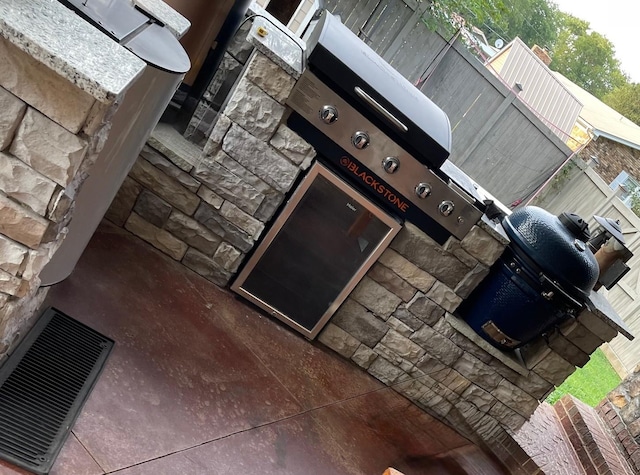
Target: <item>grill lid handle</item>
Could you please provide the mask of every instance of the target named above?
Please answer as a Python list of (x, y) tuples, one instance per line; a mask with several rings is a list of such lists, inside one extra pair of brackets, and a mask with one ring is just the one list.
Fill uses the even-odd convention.
[(408, 131), (408, 127), (391, 113), (372, 97), (361, 88), (355, 85), (354, 91), (358, 97), (362, 99), (366, 103), (394, 126), (401, 131), (405, 133)]

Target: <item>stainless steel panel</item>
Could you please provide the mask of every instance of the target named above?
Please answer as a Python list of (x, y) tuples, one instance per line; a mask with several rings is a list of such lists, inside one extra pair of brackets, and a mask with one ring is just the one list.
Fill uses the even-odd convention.
[[(75, 197), (75, 207), (67, 236), (40, 275), (43, 285), (51, 285), (61, 281), (70, 275), (88, 243), (98, 226), (152, 131), (181, 81), (182, 75), (172, 74), (147, 66), (142, 74), (126, 93), (124, 99), (114, 115), (111, 129), (104, 146), (95, 163), (89, 170), (89, 175)], [(74, 190), (67, 190), (69, 194), (77, 192)]]
[[(439, 177), (413, 157), (368, 120), (354, 109), (314, 75), (307, 70), (302, 76), (287, 100), (288, 105), (351, 155), (387, 182), (408, 200), (458, 238), (462, 239), (481, 217), (482, 213), (468, 201), (467, 197), (453, 189)], [(338, 119), (328, 125), (321, 119), (320, 112), (326, 104), (335, 107), (338, 112)], [(356, 148), (352, 143), (352, 134), (357, 131), (366, 132), (370, 140), (370, 145), (363, 149)], [(396, 157), (400, 163), (397, 172), (390, 174), (385, 171), (384, 162), (387, 157)], [(428, 183), (432, 191), (428, 198), (421, 198), (415, 193), (416, 186), (421, 183)], [(456, 208), (451, 215), (443, 216), (438, 209), (444, 200), (451, 201)], [(358, 174), (360, 170), (346, 156), (342, 163), (347, 172)], [(368, 186), (378, 183), (373, 180)]]
[(124, 0), (59, 0), (64, 4), (75, 11), (86, 19), (95, 26), (111, 36), (117, 41), (121, 41), (141, 28), (149, 22), (149, 18), (141, 12), (134, 8), (130, 1)]

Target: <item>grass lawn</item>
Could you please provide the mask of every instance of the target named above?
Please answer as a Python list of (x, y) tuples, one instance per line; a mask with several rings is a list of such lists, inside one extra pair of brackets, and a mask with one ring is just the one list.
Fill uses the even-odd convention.
[(602, 351), (599, 348), (591, 357), (589, 362), (582, 368), (577, 369), (563, 384), (556, 388), (554, 392), (550, 394), (546, 401), (550, 404), (554, 403), (564, 395), (568, 393), (587, 404), (594, 407), (613, 389), (620, 383), (621, 379), (612, 367)]

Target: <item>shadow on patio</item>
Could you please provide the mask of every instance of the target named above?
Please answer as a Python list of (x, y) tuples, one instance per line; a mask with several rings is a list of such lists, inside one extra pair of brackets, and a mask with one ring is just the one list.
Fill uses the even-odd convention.
[[(336, 354), (311, 343), (158, 252), (130, 234), (105, 222), (101, 225), (70, 279), (53, 287), (46, 302), (116, 340), (116, 346), (101, 377), (75, 425), (51, 475), (93, 475), (116, 472), (123, 475), (202, 474), (380, 475), (389, 465), (410, 474), (497, 474), (505, 472), (476, 446)], [(0, 462), (0, 474), (12, 475), (27, 473)]]

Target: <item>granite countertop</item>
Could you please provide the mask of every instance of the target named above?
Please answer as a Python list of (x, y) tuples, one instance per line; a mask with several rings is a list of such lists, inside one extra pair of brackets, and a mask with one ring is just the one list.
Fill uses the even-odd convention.
[[(304, 41), (295, 35), (284, 25), (278, 20), (254, 2), (249, 7), (249, 13), (256, 16), (250, 31), (248, 35), (247, 40), (261, 52), (294, 77), (298, 79), (303, 71), (306, 55), (306, 45)], [(267, 34), (263, 36), (258, 33), (259, 28)]]
[(166, 28), (170, 30), (177, 38), (181, 38), (187, 32), (191, 25), (189, 21), (170, 6), (161, 0), (132, 0), (134, 5), (152, 16), (164, 24)]
[(106, 36), (56, 0), (0, 0), (0, 36), (6, 39), (17, 47), (74, 84), (100, 102), (109, 103), (119, 98), (144, 69), (145, 63), (133, 54)]
[(628, 327), (612, 306), (605, 296), (597, 292), (592, 291), (587, 302), (587, 307), (598, 317), (610, 326), (614, 328), (628, 339), (633, 340), (634, 336)]

